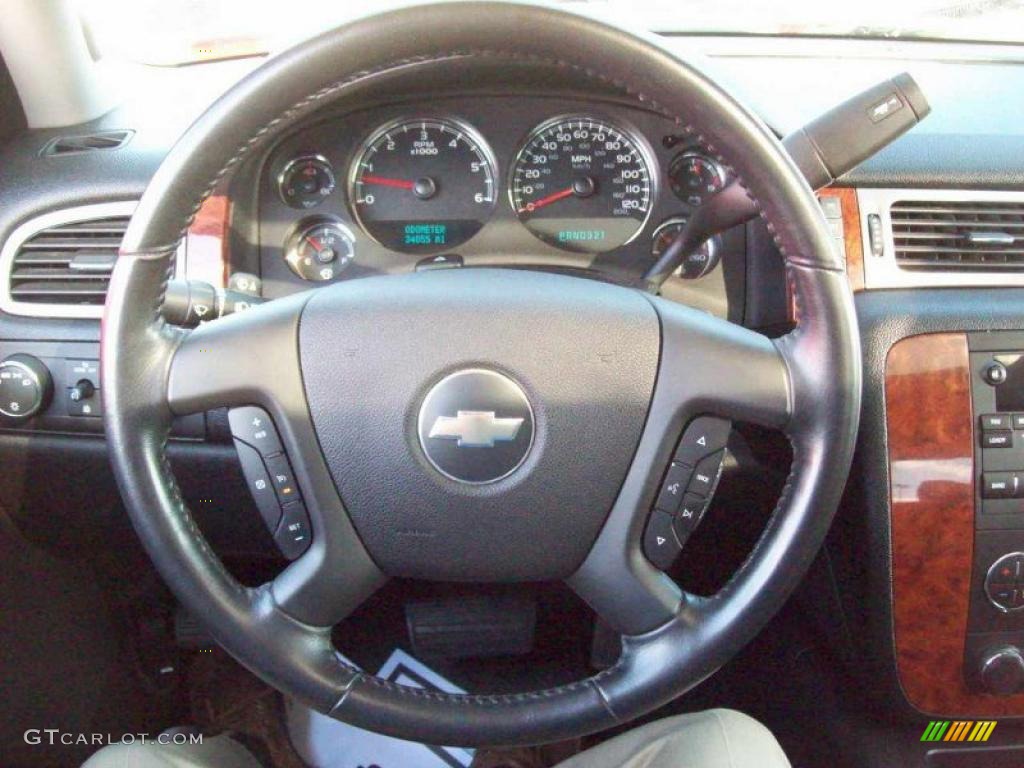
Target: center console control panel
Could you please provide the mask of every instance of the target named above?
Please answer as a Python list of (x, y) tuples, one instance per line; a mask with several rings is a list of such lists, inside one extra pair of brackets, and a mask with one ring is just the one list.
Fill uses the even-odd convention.
[(1024, 660), (1024, 624), (1024, 332), (993, 332), (969, 334), (971, 388), (974, 449), (975, 515), (974, 553), (964, 665), (966, 683), (970, 689), (996, 695), (1024, 694)]
[(726, 420), (710, 416), (702, 416), (693, 420), (684, 431), (660, 485), (658, 493), (646, 524), (643, 540), (643, 551), (648, 560), (659, 569), (666, 570), (672, 566), (689, 537), (699, 524), (710, 504), (721, 474), (731, 423)]

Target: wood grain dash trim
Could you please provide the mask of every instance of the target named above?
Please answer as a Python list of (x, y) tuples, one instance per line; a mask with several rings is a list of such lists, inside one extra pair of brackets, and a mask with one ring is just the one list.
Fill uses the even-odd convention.
[(896, 342), (888, 354), (885, 373), (886, 419), (890, 473), (893, 609), (897, 665), (900, 682), (908, 701), (920, 711), (945, 717), (991, 717), (1024, 713), (1024, 695), (997, 697), (971, 692), (965, 686), (962, 666), (968, 617), (974, 541), (973, 426), (968, 347), (965, 333), (919, 335)]
[(217, 193), (211, 196), (204, 201), (187, 233), (186, 246), (187, 275), (189, 279), (206, 282), (217, 288), (226, 288), (229, 269), (228, 239), (230, 226), (231, 208), (230, 199), (224, 194)]
[(835, 197), (839, 199), (842, 210), (846, 259), (846, 269), (851, 288), (855, 292), (864, 290), (865, 286), (864, 253), (859, 207), (855, 188), (832, 186), (818, 192), (819, 197)]

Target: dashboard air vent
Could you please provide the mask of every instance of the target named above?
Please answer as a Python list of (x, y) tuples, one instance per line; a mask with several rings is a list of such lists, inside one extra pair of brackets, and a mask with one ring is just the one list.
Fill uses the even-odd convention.
[(120, 245), (129, 222), (129, 216), (112, 216), (103, 218), (72, 222), (43, 229), (22, 242), (14, 254), (10, 269), (9, 292), (12, 300), (29, 304), (62, 305), (102, 305)]
[(46, 145), (41, 153), (48, 156), (56, 156), (98, 150), (110, 150), (119, 148), (124, 145), (133, 134), (131, 130), (116, 130), (76, 136), (59, 137)]
[(1024, 270), (1024, 202), (954, 201), (901, 201), (891, 203), (890, 216), (896, 262), (901, 268), (924, 270)]

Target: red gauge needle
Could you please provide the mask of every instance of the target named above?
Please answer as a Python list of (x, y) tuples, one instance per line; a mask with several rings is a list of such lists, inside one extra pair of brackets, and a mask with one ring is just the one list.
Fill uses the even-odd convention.
[(526, 204), (519, 212), (531, 212), (573, 195), (574, 191), (574, 187), (572, 187), (553, 193), (535, 201)]
[(360, 182), (370, 184), (409, 190), (413, 190), (415, 185), (414, 181), (409, 181), (400, 179), (370, 175), (364, 175)]
[(323, 250), (323, 246), (321, 242), (316, 238), (311, 236), (307, 238), (308, 241), (318, 253)]

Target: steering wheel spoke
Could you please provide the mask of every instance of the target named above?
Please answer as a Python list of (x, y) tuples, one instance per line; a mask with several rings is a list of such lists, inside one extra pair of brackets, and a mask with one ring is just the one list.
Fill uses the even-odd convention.
[(628, 635), (645, 633), (672, 620), (688, 605), (696, 604), (700, 599), (686, 595), (643, 554), (642, 542), (651, 516), (665, 514), (653, 511), (661, 478), (665, 475), (685, 426), (696, 416), (712, 415), (731, 420), (748, 421), (775, 428), (785, 428), (790, 416), (792, 397), (788, 367), (781, 349), (767, 337), (695, 310), (666, 301), (654, 300), (662, 325), (662, 355), (648, 421), (626, 480), (598, 539), (583, 565), (569, 580), (569, 584), (614, 628)]
[[(285, 535), (289, 509), (301, 504), (311, 526), (309, 547), (271, 583), (271, 593), (277, 605), (294, 619), (315, 626), (332, 626), (350, 613), (381, 585), (383, 577), (364, 549), (348, 517), (323, 458), (307, 406), (298, 351), (298, 323), (308, 295), (302, 294), (272, 302), (201, 326), (184, 337), (171, 358), (168, 377), (168, 403), (174, 413), (183, 414), (220, 407), (258, 406), (268, 413), (279, 436), (280, 446), (292, 468), (302, 500), (285, 505), (275, 533)], [(255, 449), (243, 446), (247, 450), (256, 457)]]
[[(662, 325), (662, 358), (654, 405), (664, 404), (666, 409), (687, 420), (694, 415), (706, 413), (737, 421), (746, 421), (773, 428), (785, 428), (792, 411), (792, 394), (787, 363), (783, 351), (770, 339), (761, 334), (682, 305), (655, 299)], [(669, 429), (676, 429), (679, 421), (674, 418), (663, 422)]]
[(258, 405), (276, 410), (289, 418), (299, 416), (305, 405), (297, 347), (298, 322), (308, 294), (299, 294), (201, 325), (185, 335), (175, 352), (169, 366), (167, 394), (168, 404), (176, 414), (181, 415), (223, 407)]
[(381, 587), (385, 579), (370, 561), (358, 539), (347, 539), (342, 531), (317, 531), (315, 525), (313, 542), (310, 548), (271, 582), (270, 589), (275, 602), (283, 612), (300, 622), (321, 627), (331, 627), (347, 617)]

